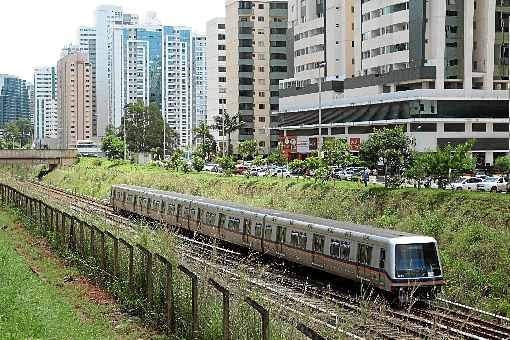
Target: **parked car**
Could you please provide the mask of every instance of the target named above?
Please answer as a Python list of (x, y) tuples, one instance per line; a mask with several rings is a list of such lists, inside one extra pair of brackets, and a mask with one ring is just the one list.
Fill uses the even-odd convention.
[(507, 187), (508, 183), (505, 177), (500, 177), (494, 176), (496, 177), (488, 177), (482, 182), (477, 184), (477, 190), (479, 191), (492, 192), (502, 192), (507, 191)]
[(242, 175), (246, 173), (249, 169), (246, 165), (242, 164), (237, 164), (236, 167), (235, 174), (238, 175)]
[(204, 167), (204, 171), (213, 172), (219, 172), (218, 170), (219, 166), (218, 164), (210, 163), (206, 163)]
[(287, 169), (283, 168), (279, 168), (271, 171), (271, 176), (276, 177), (282, 177), (289, 178), (291, 174), (290, 173)]
[(474, 177), (470, 177), (468, 178), (462, 178), (454, 182), (449, 184), (447, 187), (452, 190), (461, 191), (476, 191), (477, 189), (477, 185), (483, 181), (481, 178)]
[(346, 180), (348, 175), (346, 171), (344, 169), (340, 168), (335, 168), (331, 173), (331, 177), (335, 179), (342, 180)]
[(362, 170), (355, 170), (351, 176), (350, 175), (350, 180), (354, 182), (358, 182), (362, 181), (364, 172), (364, 169), (360, 169)]

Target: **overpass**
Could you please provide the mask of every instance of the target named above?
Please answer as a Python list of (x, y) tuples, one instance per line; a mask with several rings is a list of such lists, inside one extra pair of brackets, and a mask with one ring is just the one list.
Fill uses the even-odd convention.
[(0, 150), (0, 165), (20, 164), (29, 166), (43, 164), (48, 165), (50, 169), (58, 167), (63, 167), (72, 165), (78, 156), (77, 150)]

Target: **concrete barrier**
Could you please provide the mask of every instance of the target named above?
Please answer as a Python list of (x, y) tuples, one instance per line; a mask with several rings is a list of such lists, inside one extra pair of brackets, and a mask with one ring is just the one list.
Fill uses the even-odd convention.
[(59, 167), (63, 167), (72, 165), (78, 156), (77, 150), (0, 150), (0, 164), (18, 164), (33, 165), (44, 164)]

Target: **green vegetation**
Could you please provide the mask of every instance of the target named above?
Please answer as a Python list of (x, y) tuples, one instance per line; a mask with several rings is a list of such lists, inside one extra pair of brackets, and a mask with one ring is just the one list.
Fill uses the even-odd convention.
[(435, 237), (440, 242), (446, 277), (449, 282), (446, 292), (446, 296), (460, 302), (478, 306), (510, 316), (510, 253), (510, 196), (479, 193), (450, 192), (438, 190), (422, 190), (408, 189), (390, 190), (372, 187), (364, 190), (358, 184), (342, 182), (316, 182), (309, 180), (262, 178), (224, 177), (207, 174), (181, 174), (154, 167), (146, 167), (103, 161), (101, 166), (95, 166), (91, 160), (83, 159), (80, 163), (67, 170), (56, 170), (45, 179), (49, 183), (103, 199), (107, 198), (112, 184), (126, 183), (238, 202), (254, 206), (265, 207), (358, 223), (366, 223)]
[[(13, 217), (4, 211), (0, 211), (0, 282), (0, 332), (2, 339), (66, 339), (71, 337), (75, 339), (89, 339), (93, 338), (112, 339), (117, 338), (136, 339), (149, 336), (139, 327), (119, 316), (110, 303), (99, 304), (91, 300), (88, 294), (89, 285), (72, 282), (70, 278), (80, 276), (76, 271), (65, 267), (49, 253), (41, 240), (34, 240), (18, 223)], [(116, 312), (116, 325), (113, 325), (109, 316)]]

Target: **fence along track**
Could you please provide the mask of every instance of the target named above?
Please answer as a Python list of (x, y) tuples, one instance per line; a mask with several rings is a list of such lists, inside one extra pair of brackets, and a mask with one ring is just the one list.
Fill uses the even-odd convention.
[[(398, 311), (385, 311), (384, 315), (372, 315), (372, 321), (381, 319), (385, 322), (375, 322), (373, 326), (364, 327), (368, 332), (384, 338), (413, 338), (425, 336), (439, 336), (461, 338), (483, 338), (506, 339), (510, 336), (500, 337), (510, 334), (510, 329), (497, 323), (507, 324), (509, 319), (445, 300), (439, 299), (443, 304), (450, 306), (450, 308), (445, 308), (439, 313), (432, 314), (428, 311), (417, 310), (410, 313), (405, 313)], [(278, 287), (280, 297), (292, 297), (295, 302), (316, 313), (319, 324), (326, 324), (332, 327), (338, 327), (338, 320), (332, 322), (333, 318), (338, 318), (338, 310), (340, 309), (344, 315), (353, 317), (357, 314), (364, 313), (359, 305), (359, 301), (348, 295), (321, 289), (319, 284), (310, 283), (305, 289), (296, 289), (296, 287), (303, 286), (303, 282), (287, 276), (276, 273), (276, 277), (272, 277), (264, 289), (269, 290), (274, 287), (274, 281), (283, 282), (287, 280), (286, 284)], [(131, 224), (129, 220), (115, 215), (111, 207), (89, 197), (79, 196), (79, 199), (86, 205), (79, 205), (83, 208), (92, 205), (95, 211), (100, 210), (114, 222), (122, 225)], [(238, 254), (230, 260), (229, 256), (235, 255), (231, 251), (185, 238), (186, 242), (193, 242), (198, 248), (196, 254), (198, 258), (203, 257), (203, 246), (212, 251), (226, 252), (224, 259), (227, 264), (235, 265), (244, 260)], [(77, 204), (76, 196), (61, 189), (31, 182), (39, 188), (50, 189), (54, 194), (66, 196), (72, 204)], [(454, 307), (494, 318), (498, 323), (490, 322), (463, 313), (455, 312)], [(183, 250), (189, 251), (189, 247)]]

